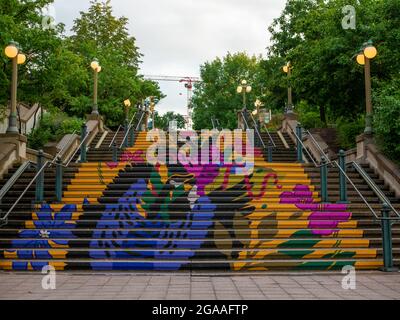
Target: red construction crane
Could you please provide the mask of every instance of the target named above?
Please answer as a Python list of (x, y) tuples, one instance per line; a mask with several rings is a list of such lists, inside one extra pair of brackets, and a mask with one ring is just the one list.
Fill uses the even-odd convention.
[(156, 81), (160, 81), (175, 82), (184, 83), (185, 88), (187, 89), (187, 116), (185, 116), (185, 119), (187, 124), (187, 128), (188, 130), (192, 129), (192, 111), (191, 113), (192, 106), (191, 102), (192, 100), (193, 84), (197, 82), (202, 82), (202, 80), (198, 77), (193, 77), (185, 76), (181, 77), (177, 76), (173, 76), (151, 75), (143, 75), (144, 79), (149, 80)]

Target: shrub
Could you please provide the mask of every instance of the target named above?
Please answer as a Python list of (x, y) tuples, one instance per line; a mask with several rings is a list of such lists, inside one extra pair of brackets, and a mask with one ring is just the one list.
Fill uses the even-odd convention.
[(342, 118), (338, 118), (336, 122), (337, 134), (338, 143), (341, 149), (346, 150), (356, 147), (356, 137), (364, 131), (365, 127), (365, 119), (363, 115), (354, 121)]
[(320, 114), (317, 112), (313, 111), (310, 111), (302, 113), (299, 116), (299, 121), (304, 128), (307, 129), (317, 128), (321, 128), (325, 127), (324, 123), (320, 120)]
[(83, 120), (78, 118), (72, 117), (68, 117), (66, 114), (58, 112), (51, 112), (44, 114), (40, 122), (39, 127), (32, 132), (28, 137), (28, 145), (30, 148), (37, 149), (43, 148), (44, 145), (49, 142), (56, 142), (60, 140), (64, 135), (71, 133), (75, 131), (79, 133), (81, 127), (83, 123)]
[(382, 151), (390, 158), (399, 163), (400, 153), (400, 97), (381, 95), (375, 99), (374, 124), (374, 130), (377, 142)]
[[(269, 131), (274, 132), (278, 131), (281, 128), (283, 120), (284, 120), (284, 115), (281, 113), (275, 113), (277, 114), (273, 114), (272, 117), (271, 122), (266, 125)], [(264, 131), (263, 129), (262, 131)]]

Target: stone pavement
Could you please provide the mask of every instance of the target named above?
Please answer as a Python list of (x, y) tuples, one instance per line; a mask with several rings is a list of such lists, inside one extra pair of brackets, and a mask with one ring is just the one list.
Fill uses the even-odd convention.
[(42, 290), (42, 281), (43, 275), (39, 273), (12, 273), (0, 272), (0, 299), (32, 299), (36, 300), (83, 299), (124, 299), (135, 300), (139, 299), (150, 300), (156, 299), (163, 300), (224, 300), (315, 299), (400, 299), (400, 273), (388, 274), (377, 272), (357, 272), (356, 277), (356, 290), (343, 290), (342, 285), (343, 274), (338, 273), (261, 273), (235, 274), (230, 273), (220, 274), (204, 274), (182, 273), (166, 274), (144, 273), (104, 273), (60, 272), (56, 274), (56, 290)]

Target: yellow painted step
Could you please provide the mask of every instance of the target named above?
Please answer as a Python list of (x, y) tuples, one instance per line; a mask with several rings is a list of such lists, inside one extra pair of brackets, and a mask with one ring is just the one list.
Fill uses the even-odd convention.
[[(369, 248), (371, 242), (367, 239), (322, 239), (317, 242), (312, 248)], [(269, 240), (265, 241), (261, 240), (251, 240), (245, 243), (245, 247), (256, 249), (262, 249), (281, 248), (283, 244), (287, 243), (288, 239), (284, 240)], [(289, 239), (290, 241), (295, 239)]]
[[(310, 221), (306, 220), (301, 221), (287, 220), (279, 220), (281, 221), (276, 221), (276, 222), (278, 229), (281, 228), (285, 229), (292, 228), (302, 229), (306, 229), (309, 227)], [(336, 228), (337, 229), (352, 229), (357, 228), (357, 221), (351, 220), (353, 221), (341, 222), (340, 222)], [(262, 227), (262, 222), (258, 221), (256, 221), (249, 224), (249, 228), (254, 229), (258, 229), (261, 225)]]
[[(70, 191), (99, 190), (104, 190), (104, 185), (99, 185), (99, 180), (94, 180), (92, 181), (84, 180), (74, 181), (69, 185), (67, 186), (67, 190)], [(292, 191), (296, 186), (292, 184), (286, 185), (287, 184), (282, 184), (281, 192), (288, 192)], [(207, 185), (206, 192), (211, 191), (221, 187), (221, 185), (213, 184), (211, 185)], [(251, 190), (256, 193), (260, 191), (262, 187), (261, 185), (253, 185)], [(267, 190), (276, 189), (275, 185), (268, 184)], [(315, 187), (309, 185), (310, 191), (315, 191)], [(108, 183), (112, 183), (114, 181), (110, 179)], [(157, 187), (160, 185), (152, 185)], [(220, 192), (226, 192), (225, 190)], [(320, 193), (316, 193), (317, 196)]]
[[(71, 184), (68, 188), (73, 186), (77, 186), (76, 187), (80, 185), (82, 186), (91, 185), (98, 185), (101, 183), (99, 178), (95, 179), (91, 178), (83, 179), (79, 178), (81, 179), (73, 179), (71, 180)], [(113, 179), (102, 179), (103, 183), (107, 185), (111, 183), (115, 180)], [(101, 186), (104, 188), (105, 188), (102, 184)]]
[[(298, 212), (303, 212), (293, 204), (281, 204), (277, 202), (273, 202), (275, 203), (270, 203), (266, 209), (259, 210), (251, 214), (252, 219), (255, 219), (264, 217), (266, 213), (271, 213), (276, 211), (280, 212), (281, 211), (297, 213)], [(82, 211), (82, 198), (69, 198), (59, 204), (53, 204), (51, 205), (54, 210), (61, 210), (65, 204), (77, 204), (78, 206), (77, 212)], [(93, 201), (97, 202), (97, 198), (95, 199), (88, 199)], [(169, 212), (174, 212), (172, 207), (171, 209), (170, 207)], [(184, 212), (181, 213), (183, 217), (187, 214)], [(270, 202), (269, 198), (267, 202)], [(40, 209), (40, 206), (36, 208)]]

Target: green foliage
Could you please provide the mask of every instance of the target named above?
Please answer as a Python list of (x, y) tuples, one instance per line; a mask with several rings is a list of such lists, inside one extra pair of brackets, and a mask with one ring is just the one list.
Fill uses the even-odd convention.
[[(81, 12), (79, 17), (75, 20), (71, 36), (64, 36), (64, 27), (61, 23), (54, 29), (43, 30), (41, 11), (46, 5), (53, 3), (53, 0), (35, 0), (31, 1), (3, 0), (0, 3), (0, 47), (4, 48), (12, 39), (18, 42), (27, 56), (27, 62), (19, 68), (19, 81), (18, 96), (21, 101), (32, 104), (38, 102), (47, 110), (65, 112), (68, 116), (83, 118), (91, 112), (93, 97), (93, 70), (89, 67), (92, 60), (97, 57), (102, 67), (102, 71), (99, 75), (99, 83), (98, 102), (101, 115), (105, 117), (106, 125), (114, 127), (122, 123), (124, 119), (123, 101), (128, 98), (135, 104), (150, 95), (163, 98), (157, 83), (144, 80), (137, 75), (141, 56), (136, 45), (136, 39), (128, 34), (128, 20), (124, 17), (115, 17), (109, 0), (103, 2), (91, 0), (91, 5), (87, 12)], [(9, 99), (9, 88), (11, 76), (11, 63), (2, 53), (0, 61), (0, 105), (5, 105)]]
[[(326, 124), (328, 116), (334, 119), (341, 117), (348, 119), (357, 118), (359, 114), (364, 113), (365, 108), (363, 68), (356, 63), (353, 57), (365, 41), (371, 39), (374, 43), (378, 50), (378, 56), (371, 62), (372, 74), (374, 78), (373, 85), (381, 81), (386, 81), (399, 72), (400, 68), (398, 61), (400, 54), (400, 48), (398, 44), (400, 37), (400, 0), (330, 0), (326, 1), (304, 0), (288, 0), (281, 16), (275, 19), (269, 30), (272, 35), (272, 45), (265, 65), (272, 65), (275, 60), (291, 61), (293, 68), (292, 81), (295, 102), (297, 106), (299, 96), (313, 107), (313, 111), (319, 113), (321, 121)], [(345, 5), (351, 5), (355, 7), (357, 15), (357, 26), (355, 30), (343, 30), (341, 23), (343, 18), (342, 9)], [(285, 76), (277, 64), (275, 70), (267, 75), (272, 75), (271, 81), (267, 79), (267, 87), (275, 88), (274, 93), (279, 91), (279, 82), (275, 78), (277, 73)]]
[(156, 112), (155, 115), (156, 128), (158, 128), (164, 130), (168, 130), (170, 121), (176, 121), (178, 129), (184, 129), (186, 123), (184, 117), (180, 114), (179, 114), (172, 112), (168, 112), (161, 116), (160, 116), (158, 112)]
[(400, 154), (400, 109), (400, 93), (399, 89), (400, 81), (400, 77), (391, 82), (376, 95), (374, 100), (375, 104), (374, 119), (374, 132), (375, 130), (377, 140), (383, 152), (399, 164)]
[(337, 133), (337, 137), (340, 148), (344, 150), (348, 150), (355, 147), (356, 143), (356, 137), (364, 132), (365, 126), (365, 118), (362, 116), (354, 120), (349, 120), (342, 117), (337, 119), (336, 125)]
[(247, 80), (248, 84), (252, 86), (252, 92), (246, 95), (247, 101), (247, 108), (250, 110), (255, 110), (254, 103), (257, 97), (261, 96), (262, 84), (258, 75), (261, 71), (259, 64), (260, 59), (254, 56), (250, 57), (244, 53), (240, 53), (232, 54), (228, 53), (223, 59), (217, 58), (211, 62), (207, 62), (201, 66), (200, 71), (203, 82), (196, 84), (192, 101), (193, 105), (193, 114), (194, 128), (197, 130), (205, 128), (212, 129), (211, 117), (215, 117), (219, 120), (222, 127), (232, 129), (237, 128), (237, 112), (243, 108), (243, 96), (236, 91), (242, 80)]
[[(276, 132), (282, 127), (282, 123), (284, 119), (284, 115), (281, 113), (274, 113), (271, 120), (266, 126), (270, 132)], [(264, 132), (266, 130), (262, 128), (262, 132)]]
[(320, 114), (314, 111), (308, 111), (310, 112), (305, 112), (300, 114), (299, 119), (299, 121), (305, 129), (317, 128), (321, 128), (325, 127), (324, 123), (320, 120)]
[(79, 135), (84, 120), (74, 117), (68, 117), (66, 114), (58, 112), (54, 112), (52, 113), (45, 113), (42, 118), (40, 122), (40, 126), (35, 130), (28, 136), (28, 145), (30, 148), (37, 149), (43, 148), (46, 143), (59, 141), (64, 135), (75, 132)]

